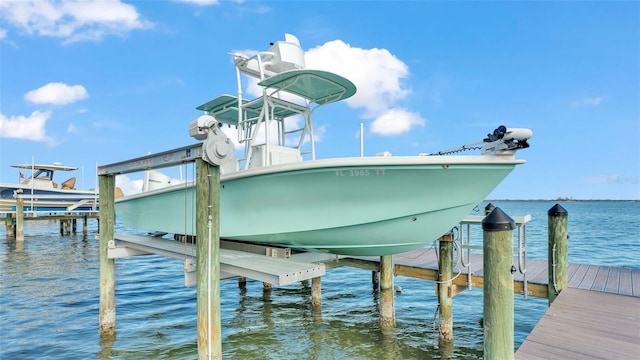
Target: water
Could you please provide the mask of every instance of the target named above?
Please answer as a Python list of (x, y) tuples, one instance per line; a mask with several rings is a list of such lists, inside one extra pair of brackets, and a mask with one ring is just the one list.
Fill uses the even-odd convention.
[[(183, 287), (182, 262), (156, 256), (116, 260), (116, 336), (100, 338), (98, 331), (99, 283), (98, 245), (95, 220), (89, 220), (89, 235), (57, 235), (58, 224), (49, 221), (27, 222), (24, 244), (6, 237), (4, 226), (0, 226), (0, 359), (193, 359), (197, 357), (196, 336), (196, 287)], [(320, 314), (312, 312), (310, 281), (273, 289), (269, 297), (263, 294), (262, 283), (248, 280), (246, 291), (239, 290), (236, 280), (223, 281), (221, 287), (223, 359), (438, 359), (450, 356), (455, 359), (482, 359), (482, 290), (465, 291), (454, 298), (454, 347), (449, 354), (438, 347), (438, 332), (434, 324), (437, 302), (433, 282), (397, 277), (394, 284), (404, 290), (395, 297), (397, 327), (391, 332), (382, 332), (378, 325), (378, 293), (373, 291), (370, 272), (351, 268), (331, 269), (322, 280), (322, 310)], [(640, 202), (569, 202), (560, 204), (569, 212), (569, 262), (640, 268), (637, 256), (640, 250)], [(547, 212), (556, 202), (519, 202), (492, 202), (511, 216), (531, 214), (533, 219), (528, 226), (529, 257), (547, 259)], [(515, 344), (519, 346), (547, 309), (547, 300), (515, 296)], [(474, 233), (481, 237), (481, 231), (474, 227)]]

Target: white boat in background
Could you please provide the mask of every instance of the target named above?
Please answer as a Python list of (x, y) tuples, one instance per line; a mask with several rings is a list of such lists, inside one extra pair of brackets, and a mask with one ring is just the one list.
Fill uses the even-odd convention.
[[(481, 202), (522, 160), (514, 158), (516, 151), (529, 146), (530, 130), (498, 127), (481, 142), (435, 154), (421, 154), (414, 156), (369, 156), (317, 159), (312, 117), (319, 107), (348, 98), (356, 93), (356, 86), (346, 78), (330, 72), (305, 68), (304, 54), (297, 37), (287, 34), (284, 41), (275, 42), (269, 50), (250, 57), (233, 54), (237, 78), (237, 96), (222, 95), (198, 107), (204, 114), (190, 124), (189, 133), (196, 139), (203, 140), (203, 159), (221, 167), (220, 208), (220, 237), (229, 240), (285, 246), (297, 249), (348, 255), (385, 255), (399, 253), (427, 245), (453, 228)], [(127, 227), (150, 231), (195, 235), (195, 184), (191, 181), (116, 199), (116, 212)], [(220, 129), (222, 124), (237, 127), (239, 142), (244, 145), (244, 156), (236, 160), (231, 142)], [(255, 99), (243, 99), (242, 76), (256, 77), (263, 95)], [(480, 155), (448, 155), (469, 149), (480, 149)]]
[[(98, 190), (76, 190), (76, 177), (70, 177), (58, 184), (54, 179), (54, 173), (75, 171), (77, 167), (66, 166), (59, 163), (53, 164), (24, 164), (12, 165), (12, 167), (23, 170), (19, 172), (19, 179), (27, 178), (20, 183), (0, 183), (0, 212), (9, 212), (16, 211), (16, 197), (21, 196), (24, 200), (24, 211), (68, 211), (91, 210), (96, 211), (98, 207)], [(30, 170), (31, 176), (26, 175)]]

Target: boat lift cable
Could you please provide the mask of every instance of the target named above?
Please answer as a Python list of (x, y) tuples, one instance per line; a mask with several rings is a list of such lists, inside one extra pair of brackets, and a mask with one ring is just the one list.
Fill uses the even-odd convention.
[(186, 185), (186, 181), (184, 188), (183, 186), (184, 210), (185, 208), (184, 215), (184, 226), (183, 233), (185, 237), (186, 238), (183, 238), (185, 261), (187, 260), (187, 249), (188, 249), (186, 240), (187, 228), (189, 225), (187, 221), (187, 208), (188, 200), (187, 198), (188, 194)]
[[(208, 195), (207, 212), (207, 244), (208, 242), (207, 251), (207, 293), (207, 310), (208, 318), (207, 323), (208, 327), (207, 331), (208, 335), (208, 350), (209, 348), (208, 358), (211, 359), (213, 355), (211, 351), (212, 347), (212, 338), (211, 334), (212, 330), (213, 315), (212, 302), (211, 300), (212, 296), (211, 282), (212, 252), (212, 213), (213, 199), (210, 191), (207, 191)], [(211, 177), (210, 166), (206, 166), (207, 170), (208, 190), (210, 190), (212, 185), (211, 182)]]
[[(192, 242), (195, 243), (195, 237), (186, 234), (195, 234), (195, 219), (193, 216), (190, 224), (188, 221), (187, 221), (192, 208), (189, 207), (190, 199), (191, 200), (191, 204), (195, 204), (195, 192), (192, 192), (191, 199), (189, 197), (189, 183), (188, 164), (184, 163), (184, 174), (186, 175), (186, 179), (183, 179), (184, 203), (184, 223), (183, 236), (181, 240), (178, 236), (174, 239), (180, 240), (184, 243), (184, 249), (185, 261), (187, 261), (189, 257), (195, 257), (195, 247), (191, 247), (193, 253), (188, 253), (188, 243)], [(194, 180), (195, 178), (195, 165), (191, 165), (191, 175)], [(192, 229), (188, 229), (189, 226)]]

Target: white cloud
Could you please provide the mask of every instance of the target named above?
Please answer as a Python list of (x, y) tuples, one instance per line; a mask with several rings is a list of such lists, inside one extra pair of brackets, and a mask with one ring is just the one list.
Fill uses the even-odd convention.
[[(120, 188), (125, 196), (128, 196), (141, 193), (143, 190), (144, 179), (133, 179), (126, 175), (117, 175), (115, 181), (115, 186)], [(184, 183), (186, 181), (179, 179), (175, 179), (171, 178), (168, 183), (168, 185), (176, 185)], [(166, 175), (161, 171), (155, 170), (161, 177)], [(155, 177), (159, 180), (165, 181), (165, 179)]]
[(79, 131), (79, 129), (72, 123), (68, 125), (67, 132), (72, 133), (78, 133)]
[(6, 38), (7, 33), (6, 29), (0, 28), (0, 40)]
[(117, 175), (115, 181), (115, 186), (120, 188), (125, 196), (136, 194), (142, 192), (143, 180), (134, 180), (126, 175)]
[(340, 40), (334, 40), (309, 50), (304, 54), (307, 68), (324, 70), (336, 73), (352, 81), (357, 87), (357, 93), (346, 101), (352, 108), (366, 108), (365, 118), (374, 118), (385, 112), (399, 101), (411, 93), (411, 90), (403, 86), (402, 81), (409, 76), (409, 67), (386, 49), (364, 49), (351, 46)]
[(412, 127), (419, 126), (424, 127), (427, 121), (421, 117), (418, 113), (410, 112), (405, 109), (397, 108), (392, 108), (376, 118), (371, 125), (371, 131), (378, 134), (386, 136), (391, 136), (409, 132)]
[(54, 140), (47, 136), (45, 130), (45, 124), (51, 115), (51, 111), (42, 112), (38, 111), (34, 111), (30, 116), (26, 117), (21, 115), (19, 116), (6, 117), (5, 115), (0, 113), (0, 138), (14, 138), (47, 142), (52, 145)]
[[(340, 75), (352, 81), (357, 86), (357, 93), (344, 101), (351, 107), (364, 109), (363, 118), (373, 120), (370, 127), (372, 132), (380, 135), (389, 136), (401, 134), (410, 131), (413, 127), (420, 126), (425, 127), (426, 121), (420, 115), (398, 107), (398, 103), (412, 92), (403, 82), (409, 75), (409, 67), (386, 49), (364, 49), (351, 46), (340, 40), (334, 40), (306, 51), (305, 56), (306, 67), (310, 69), (326, 70)], [(245, 94), (256, 97), (262, 95), (262, 88), (257, 84), (258, 80), (252, 78), (244, 79), (248, 81), (245, 87)], [(232, 51), (245, 56), (251, 56), (258, 51), (245, 49)], [(294, 102), (300, 102), (292, 96), (284, 99)]]
[(30, 91), (23, 97), (27, 100), (36, 104), (49, 104), (62, 105), (72, 103), (87, 98), (88, 94), (87, 90), (81, 85), (76, 85), (70, 86), (63, 83), (50, 83), (35, 90)]
[(123, 35), (132, 30), (150, 28), (154, 25), (143, 19), (133, 5), (123, 3), (119, 0), (98, 0), (86, 1), (76, 0), (68, 1), (46, 0), (2, 0), (0, 6), (4, 21), (30, 35), (45, 36), (63, 38), (65, 43), (70, 43), (78, 41), (98, 41), (109, 35)]
[(601, 104), (604, 99), (604, 97), (600, 96), (596, 97), (584, 98), (583, 99), (577, 100), (572, 103), (573, 106), (596, 106)]

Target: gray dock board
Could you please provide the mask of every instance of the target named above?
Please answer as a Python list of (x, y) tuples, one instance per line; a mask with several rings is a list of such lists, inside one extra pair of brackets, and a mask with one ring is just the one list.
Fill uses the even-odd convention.
[(576, 270), (570, 273), (568, 283), (568, 287), (578, 287), (584, 278), (587, 272), (589, 266), (585, 264), (569, 264), (569, 269), (574, 269)]
[(631, 269), (627, 268), (621, 268), (620, 271), (619, 294), (632, 296), (633, 294), (632, 281), (632, 273)]
[(640, 298), (636, 297), (572, 288), (567, 288), (560, 293), (543, 317), (516, 352), (516, 359), (549, 359), (553, 358), (590, 359), (621, 359), (640, 358)]
[(598, 267), (589, 265), (586, 271), (585, 275), (580, 283), (576, 288), (590, 290), (595, 280), (595, 278), (598, 272)]
[(528, 282), (539, 284), (548, 284), (548, 275), (547, 262), (543, 260), (529, 260), (529, 264), (533, 265), (527, 275)]
[(605, 292), (610, 293), (619, 294), (620, 272), (620, 268), (612, 267), (611, 267), (608, 275), (604, 289)]
[[(570, 263), (568, 267), (568, 287), (581, 289), (598, 291), (635, 296), (640, 296), (640, 269), (618, 268), (594, 265)], [(394, 256), (394, 263), (398, 266), (406, 266), (437, 271), (438, 265), (436, 251), (431, 247), (416, 250)], [(548, 261), (541, 259), (530, 259), (526, 259), (527, 280), (528, 284), (548, 285)], [(475, 276), (483, 276), (483, 254), (472, 254), (468, 260), (471, 266), (467, 268), (463, 267), (459, 262), (454, 265), (454, 273), (460, 272), (460, 276), (466, 276), (470, 273)], [(379, 257), (353, 257), (374, 264), (379, 263)], [(514, 275), (514, 281), (522, 282), (525, 276), (517, 271)], [(514, 256), (514, 264), (517, 268), (517, 256)], [(465, 258), (466, 262), (466, 254), (462, 253)]]
[(591, 287), (591, 290), (598, 291), (604, 291), (605, 289), (610, 269), (609, 267), (598, 267), (598, 270), (595, 278), (593, 283)]
[(640, 296), (640, 269), (633, 269), (632, 272), (632, 288), (633, 296)]

